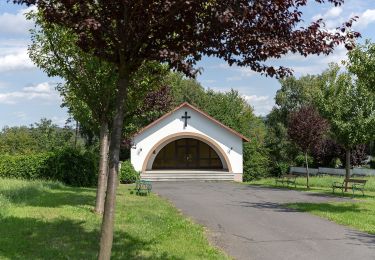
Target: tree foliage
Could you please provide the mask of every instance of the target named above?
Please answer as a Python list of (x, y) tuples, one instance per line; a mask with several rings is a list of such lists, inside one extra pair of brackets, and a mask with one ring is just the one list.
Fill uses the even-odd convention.
[[(108, 2), (96, 1), (80, 1), (62, 0), (58, 1), (40, 0), (12, 0), (16, 3), (37, 4), (43, 15), (49, 23), (59, 24), (72, 29), (79, 36), (77, 43), (83, 50), (89, 52), (93, 51), (96, 56), (104, 60), (125, 66), (125, 62), (131, 67), (138, 67), (146, 60), (156, 60), (160, 62), (166, 62), (172, 67), (189, 75), (193, 74), (192, 67), (203, 55), (219, 57), (227, 61), (230, 65), (249, 66), (252, 70), (272, 75), (282, 76), (290, 73), (288, 69), (282, 67), (275, 69), (262, 63), (269, 58), (278, 58), (290, 52), (303, 55), (314, 54), (329, 54), (337, 44), (344, 43), (350, 49), (353, 45), (352, 39), (358, 37), (358, 33), (348, 30), (354, 20), (353, 18), (344, 23), (341, 29), (343, 33), (324, 31), (324, 22), (321, 18), (304, 27), (299, 25), (302, 21), (302, 8), (308, 4), (307, 0), (299, 0), (254, 2), (242, 0), (238, 1), (202, 1), (126, 1), (120, 0)], [(337, 6), (342, 4), (344, 0), (326, 0)]]
[(367, 40), (363, 45), (359, 44), (352, 50), (348, 54), (348, 61), (344, 62), (349, 72), (356, 76), (358, 83), (364, 86), (369, 90), (375, 92), (375, 44), (370, 41), (371, 40)]
[(330, 69), (325, 74), (325, 79), (323, 82), (321, 91), (318, 98), (318, 106), (321, 113), (329, 122), (333, 136), (336, 141), (347, 149), (353, 149), (356, 145), (367, 143), (375, 138), (375, 128), (373, 127), (375, 123), (375, 100), (374, 95), (370, 92), (355, 79), (352, 74), (346, 73), (340, 73), (338, 66), (332, 65)]
[(54, 150), (73, 145), (73, 131), (70, 127), (61, 128), (51, 122), (53, 121), (44, 118), (39, 121), (29, 126), (11, 127), (4, 127), (0, 133), (0, 154), (19, 155), (25, 155), (34, 153), (55, 151)]
[(304, 153), (308, 153), (311, 152), (313, 147), (319, 146), (324, 136), (327, 132), (329, 126), (327, 121), (321, 117), (319, 113), (314, 107), (310, 106), (305, 106), (296, 111), (291, 113), (289, 117), (288, 126), (288, 134), (291, 139), (297, 144)]
[(288, 120), (288, 134), (291, 139), (298, 145), (305, 155), (305, 162), (307, 177), (307, 188), (309, 188), (309, 171), (308, 154), (312, 152), (313, 147), (320, 146), (322, 140), (328, 129), (328, 123), (325, 119), (320, 116), (318, 111), (314, 107), (310, 106), (304, 106), (298, 110), (291, 113)]

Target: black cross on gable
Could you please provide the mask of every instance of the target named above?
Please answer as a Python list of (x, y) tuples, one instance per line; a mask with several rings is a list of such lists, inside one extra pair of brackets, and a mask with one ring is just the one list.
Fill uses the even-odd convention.
[(187, 127), (187, 120), (191, 118), (192, 117), (187, 115), (187, 111), (185, 111), (185, 115), (181, 117), (184, 119), (185, 119), (184, 127)]

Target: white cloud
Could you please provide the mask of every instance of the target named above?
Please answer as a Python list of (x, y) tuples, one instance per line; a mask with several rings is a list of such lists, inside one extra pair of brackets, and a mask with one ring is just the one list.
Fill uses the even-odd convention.
[(54, 91), (51, 88), (50, 83), (46, 82), (45, 82), (43, 83), (42, 83), (35, 85), (23, 88), (23, 89), (25, 92), (34, 93), (32, 92), (41, 93), (50, 93)]
[(4, 13), (0, 14), (0, 34), (17, 35), (27, 35), (29, 30), (33, 27), (34, 23), (31, 21), (26, 19), (25, 14), (33, 10), (37, 10), (35, 6), (31, 7), (30, 7), (23, 9), (21, 9), (18, 13), (14, 14), (8, 13)]
[(274, 101), (268, 96), (248, 95), (243, 95), (243, 97), (247, 102), (249, 104), (254, 108), (254, 112), (256, 115), (263, 116), (267, 115), (272, 109), (274, 105)]
[(361, 29), (365, 28), (370, 24), (374, 22), (375, 22), (375, 9), (368, 9), (363, 12), (364, 13), (359, 14), (355, 14), (359, 17), (356, 23), (354, 23), (354, 27), (357, 28), (361, 28)]
[(334, 18), (340, 16), (340, 15), (343, 11), (342, 7), (333, 7), (331, 8), (325, 13), (324, 18)]
[(264, 101), (269, 99), (269, 96), (265, 96), (249, 95), (250, 96), (244, 95), (244, 99), (249, 102), (255, 102)]
[(39, 84), (23, 88), (21, 91), (10, 92), (4, 93), (0, 93), (0, 104), (16, 104), (22, 102), (26, 100), (41, 100), (47, 102), (62, 101), (58, 93), (54, 89), (53, 83), (44, 82)]
[(36, 67), (35, 66), (30, 59), (28, 55), (27, 50), (26, 48), (19, 48), (15, 53), (3, 55), (2, 57), (0, 54), (0, 72), (3, 72), (17, 70), (33, 69)]
[(313, 19), (314, 21), (322, 18), (325, 19), (335, 18), (341, 15), (343, 11), (343, 8), (341, 7), (333, 7), (328, 10), (328, 11), (323, 14), (318, 14), (312, 17), (312, 21)]
[(67, 119), (68, 119), (67, 116), (63, 116), (59, 117), (57, 116), (53, 116), (51, 119), (53, 123), (59, 125), (59, 126), (63, 126), (66, 125)]

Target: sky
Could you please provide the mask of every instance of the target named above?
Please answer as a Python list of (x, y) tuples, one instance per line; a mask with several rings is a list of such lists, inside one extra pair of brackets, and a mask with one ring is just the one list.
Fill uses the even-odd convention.
[[(28, 125), (38, 121), (42, 118), (47, 118), (59, 125), (63, 125), (68, 117), (66, 110), (60, 107), (62, 101), (55, 87), (62, 80), (58, 78), (50, 78), (42, 71), (36, 67), (28, 57), (27, 49), (30, 42), (29, 30), (35, 25), (26, 19), (24, 15), (32, 9), (22, 6), (13, 5), (4, 0), (0, 0), (0, 129), (6, 126), (13, 126)], [(205, 57), (196, 65), (202, 69), (202, 74), (198, 76), (198, 80), (204, 87), (219, 91), (238, 90), (253, 108), (256, 114), (263, 116), (270, 112), (274, 104), (274, 99), (276, 92), (281, 86), (276, 79), (263, 76), (243, 67), (228, 66), (223, 60)], [(351, 17), (358, 16), (358, 20), (354, 25), (354, 29), (362, 34), (361, 43), (367, 38), (375, 42), (375, 0), (346, 0), (344, 6), (336, 7), (330, 4), (319, 5), (313, 1), (306, 7), (302, 8), (304, 21), (308, 23), (321, 18), (325, 19), (328, 30), (335, 28)], [(289, 55), (277, 60), (270, 60), (266, 64), (277, 66), (282, 65), (292, 68), (296, 77), (308, 74), (318, 74), (327, 68), (330, 62), (339, 62), (346, 58), (346, 49), (340, 46), (330, 56), (310, 56), (306, 58), (298, 55)]]

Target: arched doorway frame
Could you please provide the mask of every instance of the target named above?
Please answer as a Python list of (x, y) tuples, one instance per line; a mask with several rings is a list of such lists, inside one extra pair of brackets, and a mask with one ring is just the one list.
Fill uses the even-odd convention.
[(181, 133), (176, 133), (165, 137), (155, 144), (149, 152), (144, 160), (142, 168), (142, 172), (144, 172), (151, 169), (156, 156), (160, 151), (163, 148), (169, 143), (182, 138), (191, 138), (199, 140), (205, 143), (211, 147), (219, 156), (223, 164), (224, 169), (227, 169), (228, 173), (233, 173), (229, 158), (225, 152), (215, 141), (208, 137), (204, 135), (196, 133), (190, 132), (183, 132)]

